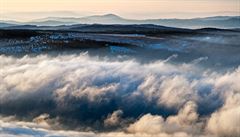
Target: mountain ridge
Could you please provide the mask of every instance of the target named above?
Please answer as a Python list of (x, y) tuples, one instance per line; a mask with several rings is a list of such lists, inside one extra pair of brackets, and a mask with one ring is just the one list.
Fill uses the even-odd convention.
[[(240, 28), (240, 16), (215, 16), (202, 18), (182, 19), (174, 19), (176, 18), (168, 19), (146, 19), (142, 20), (132, 19), (127, 19), (117, 15), (113, 14), (106, 14), (102, 15), (96, 15), (81, 17), (48, 17), (40, 19), (29, 21), (31, 22), (26, 22), (15, 24), (18, 25), (27, 25), (48, 26), (55, 26), (64, 25), (85, 24), (150, 24), (166, 26), (170, 27), (187, 28), (204, 28), (208, 27), (219, 28)], [(8, 23), (6, 22), (2, 22), (0, 21), (2, 23)]]

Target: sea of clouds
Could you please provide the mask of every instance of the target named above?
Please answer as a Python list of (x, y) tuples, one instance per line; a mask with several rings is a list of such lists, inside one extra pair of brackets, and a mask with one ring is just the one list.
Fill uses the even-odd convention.
[(81, 54), (52, 56), (46, 55), (16, 57), (0, 55), (0, 136), (6, 137), (19, 136), (53, 136), (108, 137), (221, 137), (240, 137), (240, 68), (235, 68), (225, 72), (220, 72), (213, 69), (205, 69), (197, 64), (203, 59), (194, 60), (190, 63), (174, 64), (169, 62), (172, 57), (166, 60), (161, 60), (144, 64), (132, 59), (122, 60), (111, 60), (107, 58), (90, 57), (86, 52)]

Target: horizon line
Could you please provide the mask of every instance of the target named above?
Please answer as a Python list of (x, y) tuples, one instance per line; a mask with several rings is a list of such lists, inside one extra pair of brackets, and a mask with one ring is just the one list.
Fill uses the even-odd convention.
[[(144, 18), (131, 18), (120, 15), (115, 13), (111, 13), (95, 14), (82, 15), (77, 15), (61, 16), (57, 15), (41, 17), (32, 19), (24, 20), (26, 21), (19, 19), (2, 19), (0, 18), (1, 21), (8, 21), (23, 22), (29, 22), (41, 19), (52, 18), (85, 18), (95, 16), (104, 16), (111, 15), (119, 17), (124, 19), (137, 20), (146, 20), (163, 19), (183, 19), (181, 20), (187, 19), (185, 20), (190, 19), (206, 18), (213, 17), (225, 17), (223, 16), (232, 17), (236, 17), (240, 16), (236, 11), (231, 13), (237, 13), (235, 14), (224, 15), (208, 15), (210, 16), (205, 15), (192, 17), (187, 18), (181, 17), (168, 17)], [(27, 13), (35, 14), (40, 13), (44, 14), (45, 13), (49, 13), (49, 11), (48, 11), (44, 12), (17, 12), (20, 14), (29, 14)], [(192, 14), (197, 13), (206, 13), (204, 14), (211, 13), (221, 13), (219, 12), (182, 12), (179, 14), (184, 13)], [(173, 13), (177, 13), (175, 12), (165, 12), (163, 13), (160, 14)], [(65, 11), (66, 12), (70, 12), (74, 14), (77, 14), (77, 12)], [(65, 12), (63, 11), (50, 11), (51, 12)], [(11, 12), (13, 13), (8, 13), (9, 14), (13, 14), (16, 12)], [(229, 14), (231, 11), (228, 11)], [(228, 13), (226, 12), (221, 12), (224, 13)], [(6, 14), (7, 13), (2, 13), (2, 14)]]

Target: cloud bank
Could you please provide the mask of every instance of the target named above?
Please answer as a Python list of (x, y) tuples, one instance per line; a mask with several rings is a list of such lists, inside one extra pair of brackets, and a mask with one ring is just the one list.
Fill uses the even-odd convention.
[(134, 60), (127, 60), (123, 61), (106, 59), (100, 59), (96, 57), (91, 57), (87, 54), (78, 54), (74, 55), (63, 55), (59, 56), (39, 55), (35, 57), (25, 56), (21, 58), (17, 58), (8, 56), (0, 56), (0, 112), (1, 116), (0, 121), (0, 136), (81, 136), (85, 137), (118, 136), (135, 136), (178, 137), (227, 137), (239, 137), (240, 133), (240, 123), (238, 122), (240, 118), (240, 87), (238, 83), (240, 80), (240, 68), (236, 68), (225, 73), (212, 70), (206, 70), (198, 66), (196, 60), (191, 63), (178, 65), (169, 63), (168, 60), (158, 61), (146, 64), (140, 63)]

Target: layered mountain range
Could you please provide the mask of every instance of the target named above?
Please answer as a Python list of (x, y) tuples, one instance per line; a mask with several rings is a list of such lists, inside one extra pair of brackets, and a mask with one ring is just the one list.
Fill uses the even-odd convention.
[(123, 25), (130, 24), (150, 24), (166, 26), (172, 27), (183, 28), (210, 28), (208, 27), (215, 28), (222, 28), (226, 29), (233, 28), (240, 28), (240, 16), (218, 16), (202, 18), (184, 19), (150, 19), (140, 20), (132, 19), (128, 19), (112, 14), (107, 14), (105, 15), (98, 15), (82, 17), (78, 18), (74, 17), (50, 17), (39, 19), (34, 20), (27, 22), (8, 21), (4, 20), (0, 21), (0, 27), (7, 27), (23, 25), (27, 25), (46, 26), (59, 26), (64, 25), (85, 24), (125, 24)]

